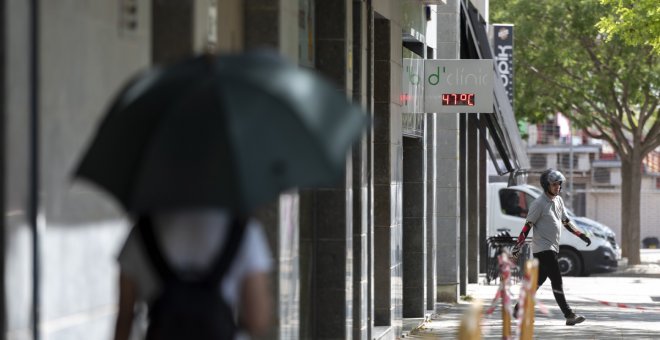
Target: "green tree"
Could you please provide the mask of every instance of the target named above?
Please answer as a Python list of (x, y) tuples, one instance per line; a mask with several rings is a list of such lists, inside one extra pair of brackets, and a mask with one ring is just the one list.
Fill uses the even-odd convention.
[(660, 145), (659, 99), (660, 95), (660, 67), (650, 47), (626, 44), (617, 35), (605, 39), (596, 24), (613, 9), (595, 0), (532, 1), (524, 0), (491, 0), (491, 22), (513, 23), (515, 27), (516, 97), (516, 113), (519, 117), (535, 122), (544, 120), (550, 115), (560, 111), (570, 117), (573, 123), (593, 137), (603, 139), (613, 146), (622, 163), (621, 207), (622, 249), (631, 264), (640, 264), (640, 212), (642, 161), (645, 156)]
[(605, 16), (601, 18), (597, 25), (601, 33), (605, 33), (609, 41), (614, 36), (619, 36), (627, 43), (633, 45), (646, 45), (652, 47), (656, 54), (660, 54), (660, 3), (656, 0), (601, 0), (602, 5), (607, 5), (610, 10)]

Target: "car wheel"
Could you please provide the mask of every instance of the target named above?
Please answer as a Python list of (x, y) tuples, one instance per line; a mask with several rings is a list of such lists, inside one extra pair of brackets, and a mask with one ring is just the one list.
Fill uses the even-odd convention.
[(581, 260), (579, 256), (575, 251), (568, 249), (561, 249), (558, 256), (558, 261), (560, 273), (564, 276), (578, 276), (582, 274), (582, 265)]

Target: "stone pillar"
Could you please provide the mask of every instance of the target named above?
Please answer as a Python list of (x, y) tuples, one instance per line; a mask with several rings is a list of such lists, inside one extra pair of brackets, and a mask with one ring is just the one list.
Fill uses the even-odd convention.
[(459, 138), (458, 120), (459, 114), (438, 114), (436, 118), (437, 146), (437, 188), (436, 192), (437, 210), (437, 280), (437, 302), (456, 302), (458, 297), (459, 269), (459, 241), (460, 237), (459, 220), (459, 193), (458, 150)]
[(392, 173), (391, 158), (392, 140), (390, 115), (390, 80), (391, 76), (390, 55), (390, 21), (377, 18), (374, 22), (374, 137), (374, 176), (373, 180), (374, 212), (374, 326), (381, 326), (390, 325), (392, 308), (391, 246), (392, 210), (394, 206), (391, 202), (391, 179)]
[(467, 196), (468, 246), (468, 283), (478, 283), (480, 242), (479, 223), (480, 211), (486, 209), (480, 209), (479, 200), (480, 195), (479, 176), (479, 171), (480, 167), (479, 160), (479, 148), (480, 142), (478, 132), (477, 113), (468, 114), (467, 129)]
[[(350, 338), (353, 333), (352, 321), (353, 275), (353, 169), (351, 152), (347, 158), (346, 174), (344, 180), (335, 187), (301, 190), (300, 214), (301, 241), (305, 244), (301, 251), (301, 276), (304, 281), (301, 308), (301, 338), (328, 339), (337, 339)], [(337, 86), (337, 89), (351, 95), (353, 83), (352, 54), (353, 42), (352, 11), (353, 7), (352, 0), (330, 0), (315, 2), (315, 56), (317, 70)]]
[(402, 46), (400, 42), (401, 28), (395, 21), (379, 18), (374, 23), (374, 190), (374, 326), (391, 326), (395, 335), (400, 333), (402, 318), (401, 289), (401, 277), (402, 223), (401, 219), (402, 199), (401, 185), (402, 179), (402, 161), (401, 107), (398, 101), (400, 90)]
[(245, 1), (243, 6), (245, 15), (243, 20), (244, 26), (244, 44), (247, 49), (252, 48), (271, 47), (269, 48), (279, 49), (280, 41), (280, 22), (279, 18), (280, 8), (280, 0), (264, 0), (262, 1)]
[[(278, 200), (258, 211), (257, 216), (264, 226), (274, 259), (274, 269), (271, 277), (274, 300), (274, 325), (264, 339), (299, 339), (301, 323), (300, 300), (301, 292), (306, 286), (301, 283), (302, 270), (300, 266), (302, 260), (300, 255), (309, 244), (302, 241), (304, 231), (300, 221), (301, 199), (298, 192), (292, 191), (280, 196)], [(218, 46), (230, 49), (270, 47), (278, 50), (295, 63), (298, 54), (285, 53), (280, 45), (281, 37), (280, 32), (283, 28), (297, 25), (298, 16), (285, 6), (291, 3), (277, 0), (251, 1), (235, 4), (235, 0), (217, 0), (222, 9), (229, 8), (243, 12), (243, 20), (235, 20), (234, 24), (242, 22), (244, 27), (230, 29), (237, 34), (228, 37), (243, 37), (243, 42), (224, 41), (228, 36), (220, 32)], [(219, 21), (218, 25), (222, 27), (223, 23)]]
[(460, 114), (459, 121), (459, 205), (459, 226), (460, 230), (459, 245), (459, 293), (462, 297), (467, 294), (468, 275), (467, 270), (468, 237), (467, 233), (468, 229), (467, 220), (467, 136), (467, 114)]
[[(487, 183), (488, 179), (487, 168), (487, 152), (484, 138), (486, 137), (481, 135), (481, 130), (478, 137), (479, 141), (479, 189), (479, 210), (480, 218), (479, 216), (480, 262), (480, 273), (486, 273), (487, 269), (488, 247), (486, 242), (487, 234), (487, 218), (488, 214), (487, 203)], [(483, 115), (479, 114), (479, 119), (481, 119)]]
[[(437, 204), (437, 277), (437, 300), (441, 302), (456, 302), (458, 297), (459, 267), (459, 226), (460, 218), (459, 207), (458, 148), (459, 138), (458, 113), (456, 114), (436, 114), (436, 130), (437, 166), (436, 170), (437, 182), (436, 200)], [(459, 36), (460, 32), (459, 26), (460, 20), (458, 0), (447, 0), (446, 4), (437, 4), (437, 59), (458, 59), (460, 42)]]
[(217, 0), (217, 48), (219, 52), (237, 52), (242, 50), (244, 46), (245, 19), (243, 15), (245, 13), (243, 0)]
[[(368, 170), (370, 165), (367, 147), (370, 134), (365, 134), (353, 149), (353, 246), (353, 331), (352, 336), (356, 339), (370, 339), (370, 322), (369, 313), (371, 301), (369, 294), (370, 275), (369, 234), (372, 229), (372, 214), (370, 214), (369, 179), (371, 174)], [(367, 110), (371, 98), (369, 82), (372, 75), (368, 68), (372, 65), (368, 60), (370, 49), (368, 35), (368, 10), (366, 2), (359, 0), (353, 0), (353, 101)]]
[[(3, 142), (3, 146), (0, 150), (0, 208), (4, 211), (8, 211), (5, 196), (7, 176), (6, 165), (6, 133), (5, 133), (7, 117), (6, 110), (6, 86), (7, 80), (4, 66), (0, 68), (0, 79), (2, 82), (0, 85), (0, 138)], [(7, 224), (4, 218), (0, 223), (0, 292), (6, 292), (5, 273), (5, 263), (7, 260), (7, 247), (6, 242)], [(9, 53), (9, 49), (6, 45), (8, 39), (5, 38), (7, 21), (5, 17), (6, 6), (5, 1), (0, 1), (0, 65), (5, 65), (6, 57)], [(7, 324), (7, 307), (5, 293), (0, 296), (0, 334), (6, 334), (8, 329)]]
[[(366, 254), (367, 258), (367, 274), (368, 278), (367, 293), (367, 339), (374, 339), (374, 311), (375, 307), (374, 298), (374, 272), (375, 268), (374, 261), (375, 225), (374, 204), (374, 128), (371, 124), (367, 131), (367, 173), (368, 193), (367, 216), (368, 221)], [(367, 76), (366, 88), (367, 98), (366, 103), (367, 111), (371, 118), (371, 122), (375, 122), (374, 95), (374, 80), (375, 76), (374, 71), (374, 35), (375, 29), (373, 0), (366, 0), (367, 42), (366, 64)]]
[(164, 1), (155, 3), (152, 7), (152, 62), (155, 64), (165, 64), (174, 62), (192, 54), (193, 52), (193, 45), (194, 1)]
[(436, 132), (436, 114), (430, 112), (426, 116), (424, 141), (425, 139), (426, 159), (427, 188), (426, 211), (426, 265), (427, 269), (426, 280), (426, 306), (427, 310), (434, 310), (437, 289), (436, 285), (437, 279), (436, 271), (437, 253), (437, 241), (436, 237), (437, 223), (437, 217), (436, 194), (437, 187)]
[(299, 195), (295, 190), (288, 193), (280, 195), (279, 199), (271, 204), (259, 210), (255, 215), (264, 226), (264, 230), (268, 238), (269, 246), (274, 259), (274, 269), (271, 277), (272, 289), (274, 300), (274, 323), (269, 332), (263, 339), (297, 339), (299, 332), (299, 317), (298, 313), (300, 301), (299, 290), (300, 285), (299, 252)]
[[(251, 1), (241, 1), (244, 13), (243, 30), (234, 30), (234, 35), (242, 35), (244, 40), (243, 46), (247, 49), (262, 48), (270, 48), (278, 50), (280, 53), (288, 57), (294, 63), (298, 62), (298, 47), (300, 43), (298, 38), (300, 17), (298, 0), (265, 0)], [(224, 2), (227, 0), (215, 0), (219, 2)], [(227, 4), (222, 4), (223, 8), (227, 7)], [(219, 37), (226, 33), (220, 32)], [(240, 47), (239, 43), (236, 47)]]
[(156, 1), (152, 7), (151, 27), (152, 31), (152, 60), (154, 64), (167, 64), (175, 62), (196, 53), (203, 51), (207, 45), (211, 18), (209, 13), (217, 4), (204, 0), (194, 0), (190, 1)]
[(426, 309), (425, 301), (426, 289), (426, 203), (426, 164), (424, 142), (424, 138), (403, 138), (403, 317), (424, 317)]

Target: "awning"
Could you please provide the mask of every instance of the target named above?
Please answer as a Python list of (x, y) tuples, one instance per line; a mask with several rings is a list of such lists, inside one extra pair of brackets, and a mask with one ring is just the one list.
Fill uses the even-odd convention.
[[(509, 174), (514, 177), (521, 173), (527, 172), (530, 168), (529, 158), (524, 150), (514, 113), (505, 91), (503, 82), (494, 81), (494, 114), (480, 114), (480, 134), (484, 140), (490, 156), (499, 175)], [(488, 39), (483, 18), (479, 15), (478, 11), (470, 1), (461, 1), (461, 22), (462, 26), (461, 55), (466, 59), (493, 59), (493, 54)], [(498, 73), (495, 63), (493, 61), (493, 72)], [(498, 157), (502, 160), (502, 165), (496, 161)], [(488, 131), (491, 138), (486, 138), (486, 131)], [(496, 78), (500, 79), (499, 74)]]

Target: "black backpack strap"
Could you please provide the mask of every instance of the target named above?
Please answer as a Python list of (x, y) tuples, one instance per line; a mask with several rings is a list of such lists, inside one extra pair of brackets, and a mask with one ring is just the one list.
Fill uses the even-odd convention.
[[(208, 287), (212, 287), (217, 286), (229, 268), (240, 246), (246, 227), (246, 220), (243, 218), (234, 218), (230, 230), (229, 234), (225, 241), (223, 249), (216, 257), (212, 263), (210, 271), (201, 282)], [(138, 220), (137, 227), (141, 235), (148, 255), (151, 262), (154, 266), (162, 281), (166, 281), (179, 278), (169, 265), (163, 255), (163, 253), (156, 241), (152, 222), (149, 217), (143, 216)]]
[(176, 275), (165, 259), (162, 251), (156, 241), (152, 222), (150, 217), (143, 216), (138, 219), (137, 227), (142, 237), (147, 253), (151, 262), (154, 266), (162, 281), (167, 281), (177, 277)]
[(222, 252), (218, 255), (212, 265), (211, 270), (204, 280), (204, 284), (208, 287), (217, 287), (232, 263), (242, 243), (242, 240), (245, 232), (247, 221), (245, 218), (239, 217), (234, 217), (229, 234), (229, 235), (226, 239)]

